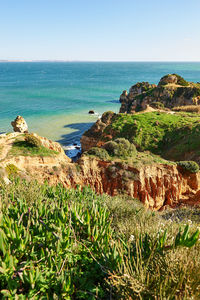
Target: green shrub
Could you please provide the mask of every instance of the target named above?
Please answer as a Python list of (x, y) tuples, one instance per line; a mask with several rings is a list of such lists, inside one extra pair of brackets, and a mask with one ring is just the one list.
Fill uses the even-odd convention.
[(149, 105), (152, 107), (156, 109), (163, 109), (164, 108), (164, 104), (161, 102), (153, 102)]
[(97, 157), (102, 160), (108, 160), (110, 158), (108, 152), (103, 148), (94, 147), (90, 149), (88, 149), (90, 150), (86, 152), (86, 154), (93, 155)]
[(57, 166), (53, 166), (52, 168), (54, 172), (60, 171), (59, 170), (59, 168)]
[(107, 151), (110, 155), (114, 155), (115, 151), (117, 148), (117, 143), (113, 141), (109, 141), (105, 143), (103, 147), (103, 148), (107, 150)]
[(184, 78), (179, 75), (174, 73), (175, 74), (171, 74), (176, 76), (178, 80), (177, 79), (177, 84), (181, 85), (182, 86), (188, 86), (189, 84)]
[(26, 134), (25, 137), (25, 141), (29, 146), (36, 147), (38, 148), (42, 146), (42, 144), (40, 140), (32, 134)]
[(135, 145), (130, 143), (127, 139), (123, 138), (118, 138), (113, 141), (110, 141), (104, 144), (104, 148), (107, 150), (110, 155), (120, 157), (122, 158), (131, 157), (135, 156), (137, 152)]
[(7, 173), (8, 177), (10, 177), (14, 176), (18, 174), (19, 170), (14, 164), (7, 164), (5, 168), (5, 169)]
[(192, 161), (181, 161), (177, 163), (178, 165), (179, 166), (183, 168), (183, 169), (192, 173), (197, 173), (199, 170), (199, 166), (196, 162)]

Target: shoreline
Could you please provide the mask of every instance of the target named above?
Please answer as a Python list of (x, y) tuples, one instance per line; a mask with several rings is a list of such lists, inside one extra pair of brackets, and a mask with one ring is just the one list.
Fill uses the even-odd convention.
[[(93, 114), (89, 114), (85, 112), (80, 112), (76, 114), (64, 114), (58, 115), (58, 114), (51, 116), (37, 116), (29, 118), (23, 116), (27, 123), (29, 132), (36, 133), (40, 136), (45, 137), (52, 141), (60, 143), (65, 152), (65, 154), (73, 160), (76, 160), (76, 158), (81, 152), (81, 148), (80, 139), (84, 132), (90, 128), (102, 114), (97, 113)], [(12, 126), (10, 125), (13, 120), (9, 119), (9, 121), (6, 121), (6, 124), (9, 124), (9, 128), (5, 130), (1, 130), (0, 134), (9, 133), (13, 131)]]

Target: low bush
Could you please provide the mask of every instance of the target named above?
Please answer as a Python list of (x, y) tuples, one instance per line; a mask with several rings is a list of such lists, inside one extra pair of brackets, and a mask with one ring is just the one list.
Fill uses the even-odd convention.
[(118, 138), (113, 141), (109, 141), (103, 145), (104, 149), (106, 149), (111, 156), (115, 156), (123, 158), (130, 157), (134, 157), (137, 153), (137, 151), (135, 145), (129, 142), (127, 139), (123, 138)]
[(94, 147), (90, 149), (86, 152), (86, 156), (87, 154), (95, 156), (102, 160), (108, 160), (110, 157), (107, 151), (103, 148)]
[(161, 102), (153, 102), (149, 105), (152, 107), (156, 109), (163, 109), (164, 108), (164, 104)]
[(7, 164), (5, 168), (7, 174), (9, 178), (18, 174), (19, 170), (14, 164)]
[(175, 75), (177, 78), (177, 84), (181, 85), (182, 86), (188, 86), (189, 84), (184, 78), (179, 75), (174, 73), (174, 74), (171, 75)]
[(38, 148), (42, 146), (42, 144), (40, 140), (32, 134), (26, 134), (25, 137), (25, 141), (29, 146), (36, 147)]
[(115, 151), (117, 148), (117, 143), (114, 141), (109, 141), (105, 143), (103, 147), (103, 148), (107, 150), (107, 151), (110, 155), (114, 155)]
[(183, 169), (192, 173), (195, 173), (199, 172), (199, 166), (196, 162), (192, 161), (181, 161), (177, 163), (178, 165), (179, 166), (183, 168)]

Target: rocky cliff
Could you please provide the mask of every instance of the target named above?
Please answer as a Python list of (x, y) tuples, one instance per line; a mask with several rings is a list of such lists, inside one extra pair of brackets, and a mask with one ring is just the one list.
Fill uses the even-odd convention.
[(167, 205), (175, 207), (182, 203), (186, 203), (195, 199), (196, 204), (199, 201), (195, 198), (200, 189), (200, 173), (193, 174), (185, 171), (175, 165), (161, 164), (144, 165), (139, 167), (133, 166), (119, 162), (108, 162), (99, 160), (95, 158), (83, 157), (79, 160), (78, 166), (80, 167), (79, 171), (78, 182), (73, 180), (73, 186), (77, 183), (83, 185), (90, 185), (97, 193), (106, 193), (112, 196), (120, 194), (126, 194), (143, 202), (146, 207), (151, 209), (158, 210)]
[[(116, 114), (112, 112), (106, 112), (81, 138), (83, 152), (86, 151), (82, 158), (89, 154), (101, 158), (106, 157), (102, 149), (110, 149), (113, 151), (107, 162), (102, 159), (98, 163), (93, 170), (98, 170), (97, 173), (100, 174), (103, 181), (95, 179), (92, 185), (92, 178), (96, 178), (96, 173), (92, 173), (90, 185), (94, 186), (94, 182), (98, 182), (94, 188), (100, 192), (104, 191), (112, 195), (123, 192), (142, 201), (148, 207), (159, 209), (166, 205), (175, 206), (183, 202), (198, 203), (200, 200), (200, 192), (199, 188), (200, 180), (197, 163), (200, 165), (200, 157), (199, 152), (200, 142), (200, 118), (199, 114), (177, 113), (155, 111), (151, 112), (130, 114)], [(135, 145), (138, 151), (134, 158), (120, 157), (116, 156), (116, 149), (112, 150), (116, 145), (115, 141), (124, 138)], [(197, 171), (185, 170), (178, 165), (197, 165)], [(192, 160), (196, 162), (186, 162)]]
[[(9, 182), (8, 178), (12, 181), (13, 176), (18, 175), (28, 180), (35, 179), (41, 183), (47, 181), (51, 184), (61, 183), (68, 188), (89, 185), (98, 193), (106, 193), (113, 196), (119, 194), (126, 194), (143, 202), (146, 207), (153, 209), (158, 210), (167, 205), (176, 206), (186, 202), (191, 201), (198, 203), (198, 194), (200, 191), (200, 182), (199, 173), (193, 173), (185, 171), (180, 167), (175, 164), (164, 161), (159, 162), (145, 161), (144, 154), (138, 154), (137, 163), (130, 161), (124, 161), (120, 159), (115, 159), (103, 160), (91, 155), (85, 154), (79, 159), (77, 163), (72, 163), (70, 159), (65, 155), (60, 145), (37, 135), (33, 135), (42, 142), (43, 152), (32, 151), (27, 153), (24, 148), (24, 134), (16, 133), (5, 135), (1, 135), (0, 142), (1, 176)], [(103, 122), (111, 122), (107, 115)], [(141, 164), (136, 164), (142, 159)], [(43, 151), (46, 147), (47, 152)]]
[(121, 106), (120, 113), (132, 113), (146, 109), (147, 105), (149, 105), (153, 107), (166, 108), (170, 109), (174, 107), (193, 105), (200, 105), (200, 83), (196, 83), (188, 82), (180, 76), (176, 74), (169, 74), (163, 77), (162, 77), (158, 85), (152, 84), (147, 83), (149, 82), (141, 82), (134, 85), (129, 89), (129, 94), (127, 91), (123, 91), (120, 97)]

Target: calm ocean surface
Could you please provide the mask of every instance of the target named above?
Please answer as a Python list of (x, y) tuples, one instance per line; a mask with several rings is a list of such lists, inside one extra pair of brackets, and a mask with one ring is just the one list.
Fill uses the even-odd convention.
[(122, 90), (127, 89), (132, 85), (139, 81), (148, 81), (151, 83), (157, 83), (162, 76), (168, 73), (177, 73), (184, 77), (187, 81), (200, 81), (200, 62), (196, 63), (166, 63), (158, 62), (154, 63), (148, 62), (121, 62), (117, 63), (105, 62), (30, 62), (2, 62), (0, 65), (0, 132), (11, 132), (12, 130), (10, 123), (17, 115), (21, 115), (26, 119), (30, 132), (36, 132), (53, 140), (58, 141), (65, 146), (79, 141), (81, 135), (86, 130), (96, 121), (97, 117), (88, 115), (88, 111), (92, 109), (101, 114), (105, 111), (110, 110), (118, 112), (120, 106), (118, 100)]

